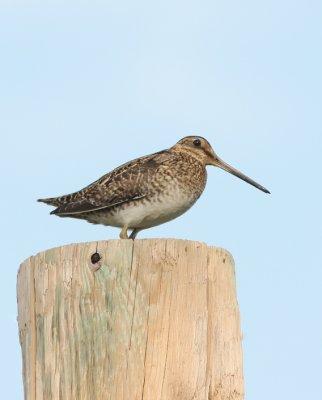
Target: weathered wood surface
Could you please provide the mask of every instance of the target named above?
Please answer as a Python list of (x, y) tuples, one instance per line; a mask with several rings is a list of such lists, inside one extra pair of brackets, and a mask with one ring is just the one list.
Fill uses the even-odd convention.
[[(27, 260), (21, 265), (18, 276), (18, 315), (20, 339), (22, 350), (25, 399), (32, 400), (243, 400), (243, 380), (240, 323), (236, 296), (233, 260), (226, 250), (207, 246), (203, 243), (168, 239), (152, 240), (127, 240), (105, 241), (70, 245), (45, 251)], [(101, 256), (101, 268), (94, 273), (91, 269), (91, 255), (97, 250)]]

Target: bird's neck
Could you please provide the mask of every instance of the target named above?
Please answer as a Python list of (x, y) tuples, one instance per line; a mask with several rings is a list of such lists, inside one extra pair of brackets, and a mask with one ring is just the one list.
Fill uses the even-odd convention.
[(192, 158), (197, 161), (204, 167), (206, 166), (204, 157), (196, 152), (193, 151), (188, 148), (173, 146), (173, 147), (169, 149), (169, 151), (185, 157)]

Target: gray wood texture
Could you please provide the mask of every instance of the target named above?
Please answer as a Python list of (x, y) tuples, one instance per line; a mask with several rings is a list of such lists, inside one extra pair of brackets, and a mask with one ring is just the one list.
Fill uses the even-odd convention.
[[(22, 351), (25, 400), (243, 400), (243, 380), (240, 324), (235, 284), (234, 261), (227, 251), (197, 242), (171, 239), (146, 240), (114, 240), (69, 245), (45, 251), (31, 257), (21, 264), (17, 283), (19, 332)], [(91, 255), (97, 250), (101, 256), (100, 267), (96, 272), (91, 263)]]

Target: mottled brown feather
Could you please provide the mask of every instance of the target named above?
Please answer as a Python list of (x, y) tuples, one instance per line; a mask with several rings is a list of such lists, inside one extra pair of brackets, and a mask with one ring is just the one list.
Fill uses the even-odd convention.
[(39, 201), (58, 207), (50, 213), (60, 215), (70, 215), (100, 210), (143, 198), (148, 195), (149, 188), (148, 181), (157, 171), (163, 163), (178, 156), (166, 150), (136, 159), (120, 166), (83, 189), (77, 192), (55, 198), (39, 199)]

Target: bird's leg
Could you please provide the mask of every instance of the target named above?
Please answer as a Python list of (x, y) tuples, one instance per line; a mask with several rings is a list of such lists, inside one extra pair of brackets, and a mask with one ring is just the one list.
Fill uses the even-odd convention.
[(136, 229), (133, 229), (132, 233), (130, 234), (129, 238), (134, 240), (136, 237), (139, 231), (140, 233), (141, 229), (137, 228), (134, 228)]
[(122, 239), (129, 239), (127, 232), (128, 228), (125, 224), (122, 229), (119, 236), (121, 240)]

